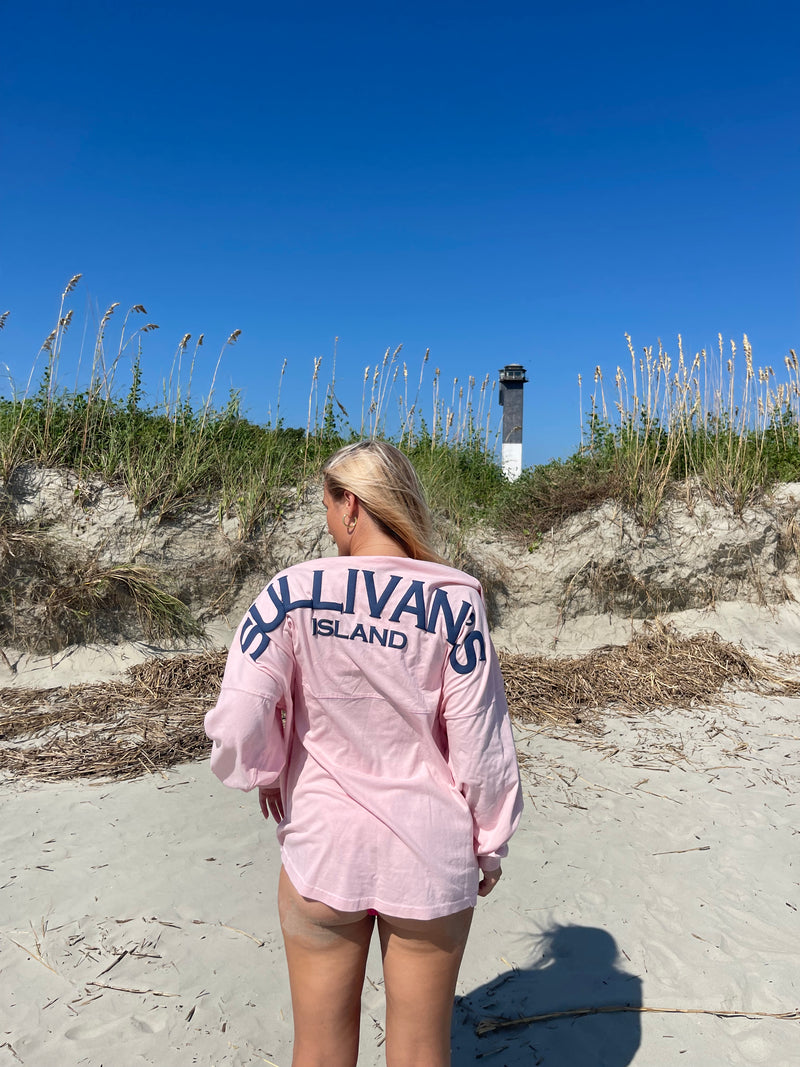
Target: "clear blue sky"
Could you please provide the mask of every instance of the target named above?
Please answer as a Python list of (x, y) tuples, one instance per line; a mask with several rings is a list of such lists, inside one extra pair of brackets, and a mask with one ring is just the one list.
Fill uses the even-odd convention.
[(570, 453), (579, 442), (577, 374), (589, 381), (598, 362), (610, 377), (626, 359), (625, 330), (639, 349), (660, 339), (674, 352), (679, 331), (689, 352), (747, 332), (758, 362), (780, 366), (790, 347), (800, 347), (800, 10), (794, 2), (624, 2), (360, 4), (243, 2), (2, 3), (3, 54), (0, 66), (0, 311), (12, 310), (0, 340), (0, 360), (21, 384), (56, 316), (61, 289), (74, 272), (84, 276), (70, 303), (77, 318), (65, 345), (63, 379), (77, 360), (84, 323), (114, 301), (143, 304), (160, 330), (144, 339), (144, 385), (156, 395), (183, 333), (207, 336), (194, 391), (206, 391), (219, 348), (234, 328), (243, 330), (238, 345), (227, 351), (217, 383), (221, 398), (235, 386), (250, 417), (260, 422), (274, 403), (282, 361), (289, 359), (280, 412), (289, 423), (305, 425), (312, 363), (320, 355), (325, 382), (338, 336), (337, 391), (358, 424), (363, 369), (399, 343), (415, 379), (426, 347), (444, 380), (478, 378), (516, 360), (528, 368), (524, 435), (526, 464)]

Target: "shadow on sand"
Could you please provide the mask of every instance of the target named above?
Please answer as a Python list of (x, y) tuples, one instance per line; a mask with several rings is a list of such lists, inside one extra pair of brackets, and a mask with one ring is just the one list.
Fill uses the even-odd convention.
[(537, 958), (529, 969), (513, 969), (456, 1000), (452, 1039), (452, 1067), (469, 1067), (484, 1060), (493, 1067), (621, 1067), (630, 1064), (641, 1040), (640, 1013), (626, 1012), (564, 1018), (500, 1029), (479, 1038), (474, 1031), (480, 1021), (489, 1018), (514, 1018), (582, 1008), (623, 1005), (641, 1007), (641, 980), (618, 966), (619, 956), (614, 938), (602, 929), (574, 925), (553, 927), (533, 939)]

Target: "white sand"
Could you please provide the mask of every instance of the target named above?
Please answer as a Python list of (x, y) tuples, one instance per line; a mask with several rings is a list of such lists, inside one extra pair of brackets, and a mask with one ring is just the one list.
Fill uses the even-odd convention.
[[(625, 1003), (671, 1008), (781, 1012), (800, 1008), (799, 725), (800, 701), (743, 697), (736, 709), (666, 713), (641, 719), (614, 716), (599, 747), (535, 734), (522, 737), (527, 808), (498, 889), (479, 905), (461, 976), (454, 1025), (454, 1063), (567, 1067), (702, 1065), (794, 1067), (800, 1062), (800, 1021), (730, 1018), (693, 1014), (618, 1014), (540, 1023), (476, 1038), (473, 1025), (482, 1017)], [(96, 785), (3, 782), (0, 968), (0, 1065), (108, 1067), (271, 1064), (288, 1067), (291, 1056), (290, 1004), (275, 905), (278, 858), (273, 826), (263, 822), (255, 797), (227, 791), (202, 762), (139, 781)], [(383, 1063), (380, 959), (372, 956), (364, 991), (361, 1066)], [(558, 955), (542, 967), (543, 934), (566, 926), (556, 943)]]

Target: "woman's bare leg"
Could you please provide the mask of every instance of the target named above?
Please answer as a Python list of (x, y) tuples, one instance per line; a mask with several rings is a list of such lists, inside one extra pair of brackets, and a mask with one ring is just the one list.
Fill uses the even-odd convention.
[(369, 945), (375, 920), (365, 912), (342, 912), (301, 896), (281, 868), (279, 887), (279, 911), (289, 971), (294, 1027), (294, 1046), (292, 1067), (355, 1067), (358, 1054), (361, 997)]
[(378, 921), (382, 952), (386, 995), (386, 1067), (450, 1067), (450, 1033), (456, 981), (474, 910), (470, 908), (450, 916), (433, 920), (407, 920), (380, 915)]

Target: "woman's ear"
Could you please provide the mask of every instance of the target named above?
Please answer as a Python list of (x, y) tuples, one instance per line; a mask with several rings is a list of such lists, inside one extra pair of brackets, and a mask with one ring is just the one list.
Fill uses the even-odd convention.
[(344, 498), (348, 512), (353, 516), (357, 516), (358, 512), (358, 498), (351, 492), (345, 489)]

